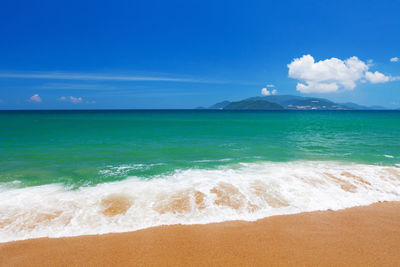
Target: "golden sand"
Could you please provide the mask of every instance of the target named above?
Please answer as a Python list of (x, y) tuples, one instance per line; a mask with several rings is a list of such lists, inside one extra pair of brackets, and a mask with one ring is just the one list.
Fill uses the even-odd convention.
[(133, 200), (128, 197), (121, 195), (115, 194), (113, 194), (108, 197), (102, 200), (103, 212), (103, 214), (110, 217), (125, 213), (131, 206), (133, 204)]
[[(314, 212), (272, 217), (253, 222), (236, 221), (203, 225), (171, 226), (164, 226), (126, 233), (52, 239), (44, 238), (0, 244), (0, 266), (7, 266), (245, 266), (300, 266), (304, 265), (313, 266), (319, 265), (340, 266), (400, 266), (400, 202), (386, 202), (364, 207), (357, 207), (339, 211)], [(221, 203), (232, 203), (231, 199), (225, 199), (224, 192), (218, 192), (221, 196)]]

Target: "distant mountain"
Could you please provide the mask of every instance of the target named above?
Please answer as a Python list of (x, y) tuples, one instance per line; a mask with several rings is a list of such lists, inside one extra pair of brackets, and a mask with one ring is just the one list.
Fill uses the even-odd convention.
[(209, 107), (209, 109), (222, 109), (227, 106), (227, 105), (231, 103), (230, 101), (223, 101), (218, 103), (217, 103)]
[(278, 109), (301, 110), (376, 110), (385, 109), (384, 107), (376, 106), (368, 107), (349, 102), (347, 103), (336, 103), (327, 99), (311, 97), (307, 97), (291, 95), (271, 95), (269, 96), (262, 96), (252, 97), (244, 100), (233, 102), (227, 101), (223, 101), (215, 104), (209, 107), (209, 109), (227, 109), (231, 110), (236, 109)]
[(381, 106), (374, 105), (374, 106), (367, 107), (370, 109), (373, 110), (386, 110), (386, 108)]
[(222, 109), (227, 110), (280, 110), (284, 109), (284, 107), (278, 104), (274, 103), (264, 100), (255, 100), (248, 99), (244, 100), (235, 102), (231, 102)]
[(367, 110), (371, 108), (365, 106), (359, 105), (355, 103), (349, 102), (345, 103), (341, 103), (341, 105), (346, 106), (352, 109), (357, 110)]
[(386, 109), (385, 107), (374, 105), (376, 106), (364, 106), (360, 105), (350, 102), (340, 104), (351, 108), (357, 110), (384, 110)]
[(321, 98), (309, 97), (298, 96), (290, 95), (272, 95), (270, 96), (253, 97), (249, 99), (257, 100), (257, 99), (261, 100), (261, 99), (276, 103), (281, 105), (287, 109), (318, 109), (337, 110), (352, 109), (352, 108), (341, 104), (337, 104), (329, 100)]
[(251, 100), (265, 100), (271, 102), (276, 103), (285, 107), (296, 102), (297, 101), (305, 99), (307, 99), (306, 97), (290, 95), (272, 95), (268, 96), (261, 96), (248, 98)]
[(353, 108), (351, 108), (343, 105), (337, 104), (329, 100), (316, 98), (308, 98), (310, 99), (305, 99), (294, 102), (294, 103), (287, 106), (288, 109), (292, 109), (319, 110), (349, 110)]

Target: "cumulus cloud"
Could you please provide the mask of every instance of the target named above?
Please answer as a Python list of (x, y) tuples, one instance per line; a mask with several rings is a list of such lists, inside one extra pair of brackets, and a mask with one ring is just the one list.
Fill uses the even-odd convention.
[(271, 95), (271, 92), (266, 88), (262, 88), (261, 93), (263, 95), (267, 95), (265, 96)]
[(400, 58), (396, 57), (394, 57), (390, 59), (390, 62), (398, 62), (400, 59)]
[(299, 80), (296, 89), (303, 93), (329, 93), (338, 91), (340, 89), (350, 90), (354, 89), (359, 81), (368, 81), (372, 83), (378, 83), (387, 82), (394, 79), (377, 71), (373, 73), (368, 71), (370, 66), (361, 60), (354, 56), (345, 60), (341, 60), (337, 58), (331, 58), (315, 62), (314, 58), (310, 55), (305, 55), (300, 58), (296, 58), (288, 65), (289, 71), (289, 77)]
[(382, 83), (387, 82), (391, 80), (391, 77), (385, 75), (377, 71), (376, 71), (373, 73), (368, 71), (368, 72), (365, 73), (365, 79), (372, 83)]
[(29, 100), (31, 101), (29, 102), (34, 102), (38, 103), (42, 102), (42, 100), (40, 96), (38, 95), (40, 94), (35, 94), (31, 96)]
[(82, 97), (76, 97), (70, 96), (69, 98), (72, 103), (77, 104), (82, 102)]
[[(267, 88), (262, 88), (261, 93), (263, 95), (267, 96), (271, 95), (275, 95), (277, 94), (277, 90), (276, 89), (272, 89), (270, 92)], [(272, 86), (268, 85), (265, 87), (273, 87), (273, 84)]]
[(58, 99), (61, 101), (69, 101), (75, 104), (82, 103), (83, 100), (82, 97), (78, 97), (70, 96), (67, 98), (66, 96), (62, 96)]

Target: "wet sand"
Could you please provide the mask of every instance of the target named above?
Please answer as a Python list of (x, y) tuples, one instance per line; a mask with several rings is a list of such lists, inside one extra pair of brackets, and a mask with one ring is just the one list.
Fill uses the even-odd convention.
[(258, 266), (272, 265), (285, 266), (313, 265), (400, 266), (400, 202), (386, 202), (364, 207), (357, 207), (344, 210), (316, 212), (271, 217), (254, 222), (237, 221), (202, 225), (181, 225), (156, 227), (128, 233), (50, 239), (45, 238), (5, 243), (0, 244), (0, 266), (151, 266), (233, 266), (237, 265)]

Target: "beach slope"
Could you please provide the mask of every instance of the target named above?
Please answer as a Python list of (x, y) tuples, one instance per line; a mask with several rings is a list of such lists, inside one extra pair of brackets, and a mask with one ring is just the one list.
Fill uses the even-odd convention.
[(323, 211), (271, 217), (254, 222), (237, 221), (202, 225), (180, 225), (156, 227), (128, 233), (112, 234), (51, 239), (47, 238), (34, 239), (0, 244), (0, 266), (7, 266), (149, 266), (153, 265), (172, 266), (205, 266), (238, 265), (265, 266), (266, 264), (283, 266), (288, 265), (349, 265), (400, 266), (400, 202), (385, 202), (363, 207), (356, 207), (338, 211)]

